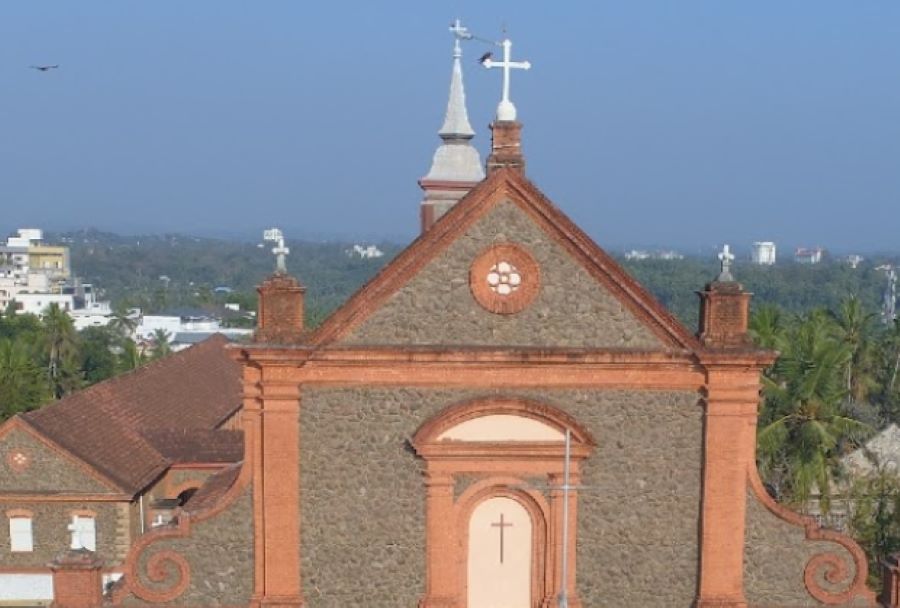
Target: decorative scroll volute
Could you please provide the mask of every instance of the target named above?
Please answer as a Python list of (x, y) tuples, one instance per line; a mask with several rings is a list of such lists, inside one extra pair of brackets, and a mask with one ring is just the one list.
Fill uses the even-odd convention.
[[(826, 551), (813, 555), (804, 567), (804, 584), (811, 597), (825, 605), (843, 605), (859, 600), (870, 606), (877, 606), (875, 594), (867, 587), (868, 563), (865, 554), (859, 545), (850, 537), (834, 531), (821, 528), (813, 518), (795, 513), (779, 504), (767, 493), (754, 466), (750, 466), (749, 475), (750, 486), (757, 499), (773, 514), (784, 521), (804, 528), (806, 540), (833, 542), (841, 547), (846, 551)], [(826, 588), (822, 583), (826, 583), (830, 588)]]

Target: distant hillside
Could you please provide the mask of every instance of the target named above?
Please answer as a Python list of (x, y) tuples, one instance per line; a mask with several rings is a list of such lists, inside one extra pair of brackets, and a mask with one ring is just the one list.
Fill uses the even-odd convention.
[[(170, 308), (186, 306), (209, 306), (226, 301), (236, 301), (255, 308), (255, 287), (274, 269), (274, 259), (270, 252), (271, 243), (261, 247), (252, 243), (178, 235), (123, 236), (90, 230), (50, 235), (55, 242), (63, 242), (70, 247), (73, 272), (84, 281), (98, 285), (113, 302), (124, 302), (131, 306), (140, 306), (148, 312), (159, 312)], [(290, 272), (301, 279), (307, 287), (307, 309), (312, 322), (318, 321), (370, 278), (400, 250), (401, 246), (389, 243), (376, 244), (385, 255), (380, 258), (364, 259), (350, 252), (354, 243), (315, 243), (290, 241), (287, 264)], [(215, 288), (226, 288), (233, 293), (217, 293)]]
[[(73, 271), (84, 280), (102, 288), (113, 301), (141, 307), (150, 313), (183, 306), (215, 307), (226, 301), (238, 301), (246, 308), (255, 308), (255, 288), (274, 268), (269, 244), (261, 248), (252, 243), (177, 235), (125, 236), (88, 230), (50, 235), (51, 240), (71, 246)], [(820, 306), (836, 309), (841, 299), (857, 293), (871, 312), (879, 310), (886, 277), (874, 267), (885, 260), (863, 262), (856, 270), (837, 260), (811, 266), (787, 263), (768, 268), (738, 262), (734, 274), (754, 295), (754, 306), (771, 302), (796, 313)], [(291, 241), (288, 269), (307, 286), (307, 306), (310, 323), (316, 324), (353, 293), (401, 250), (404, 245), (377, 242), (385, 257), (366, 259), (348, 253), (355, 243), (316, 243)], [(718, 274), (718, 263), (712, 259), (687, 258), (680, 260), (621, 260), (622, 265), (692, 329), (697, 326), (698, 302), (695, 292)], [(216, 293), (216, 287), (229, 288), (233, 293)]]

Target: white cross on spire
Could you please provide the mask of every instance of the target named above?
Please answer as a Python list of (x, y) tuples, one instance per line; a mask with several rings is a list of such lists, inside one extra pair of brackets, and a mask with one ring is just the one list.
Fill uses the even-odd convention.
[(509, 97), (510, 79), (510, 69), (520, 69), (527, 70), (532, 67), (529, 61), (514, 62), (510, 59), (512, 42), (507, 38), (498, 44), (503, 47), (503, 61), (495, 61), (489, 56), (483, 61), (483, 65), (487, 68), (502, 68), (503, 73), (502, 98), (498, 106), (496, 117), (498, 121), (516, 121), (516, 109)]

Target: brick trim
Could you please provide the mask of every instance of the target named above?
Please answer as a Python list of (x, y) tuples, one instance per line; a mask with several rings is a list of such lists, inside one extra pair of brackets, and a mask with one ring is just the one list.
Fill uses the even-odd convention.
[[(493, 496), (506, 496), (518, 501), (531, 514), (534, 533), (541, 532), (532, 544), (532, 604), (549, 607), (564, 583), (569, 593), (571, 608), (580, 608), (581, 604), (576, 594), (577, 489), (570, 493), (568, 558), (571, 566), (568, 582), (563, 583), (559, 570), (562, 543), (555, 540), (561, 533), (563, 493), (552, 489), (549, 503), (526, 482), (525, 478), (546, 476), (551, 483), (559, 484), (564, 468), (564, 446), (562, 441), (536, 442), (487, 442), (441, 441), (437, 439), (444, 430), (464, 421), (480, 416), (503, 413), (529, 417), (559, 429), (571, 428), (573, 437), (570, 481), (576, 484), (580, 476), (580, 463), (592, 453), (595, 444), (592, 437), (568, 415), (554, 407), (532, 401), (515, 398), (489, 397), (462, 402), (446, 408), (425, 422), (416, 432), (411, 442), (415, 452), (426, 460), (426, 593), (419, 603), (420, 608), (441, 608), (464, 605), (467, 592), (465, 566), (467, 555), (468, 520), (473, 510), (482, 501)], [(485, 476), (455, 500), (453, 496), (454, 478), (460, 474), (473, 474)]]
[(513, 169), (498, 169), (471, 191), (334, 313), (309, 337), (309, 344), (322, 346), (336, 341), (356, 327), (406, 282), (460, 236), (492, 207), (502, 201), (509, 200), (529, 214), (556, 242), (560, 244), (633, 313), (640, 319), (669, 347), (694, 351), (703, 349), (698, 340), (639, 284), (633, 279), (607, 254), (570, 220), (523, 175)]

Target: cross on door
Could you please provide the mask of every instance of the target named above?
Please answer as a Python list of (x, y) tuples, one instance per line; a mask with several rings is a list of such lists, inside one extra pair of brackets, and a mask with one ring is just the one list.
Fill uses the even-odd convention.
[(502, 512), (500, 515), (500, 521), (491, 524), (491, 527), (498, 527), (500, 534), (500, 542), (499, 547), (500, 551), (499, 555), (501, 565), (504, 561), (504, 528), (509, 527), (513, 527), (513, 523), (504, 522), (504, 515)]

